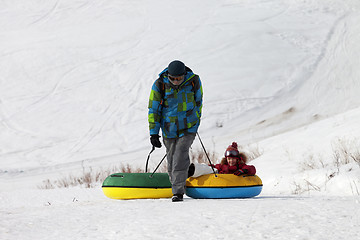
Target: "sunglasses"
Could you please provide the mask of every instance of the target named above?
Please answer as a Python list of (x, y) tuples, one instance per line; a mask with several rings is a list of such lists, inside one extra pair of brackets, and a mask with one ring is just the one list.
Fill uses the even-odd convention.
[(226, 151), (225, 153), (225, 157), (231, 157), (229, 156), (235, 157), (239, 157), (239, 152), (234, 150), (229, 150), (231, 151)]
[(180, 76), (174, 76), (168, 75), (168, 78), (172, 81), (183, 81), (184, 79), (184, 75)]

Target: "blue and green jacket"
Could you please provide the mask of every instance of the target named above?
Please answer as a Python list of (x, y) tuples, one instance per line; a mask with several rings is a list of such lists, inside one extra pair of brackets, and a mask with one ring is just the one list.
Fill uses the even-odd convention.
[(154, 83), (151, 90), (148, 107), (149, 111), (148, 116), (150, 135), (159, 134), (160, 127), (162, 131), (163, 137), (172, 138), (182, 137), (186, 133), (196, 133), (198, 129), (200, 122), (202, 107), (202, 100), (203, 94), (201, 82), (199, 76), (195, 74), (188, 67), (184, 80), (181, 85), (175, 86), (170, 82), (167, 76), (167, 68), (159, 74), (159, 78)]

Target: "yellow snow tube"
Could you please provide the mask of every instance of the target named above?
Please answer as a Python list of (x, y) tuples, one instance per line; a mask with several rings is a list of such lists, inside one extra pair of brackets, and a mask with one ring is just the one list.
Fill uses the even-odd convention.
[(262, 182), (260, 178), (256, 175), (252, 176), (245, 175), (237, 176), (233, 174), (205, 174), (207, 175), (203, 175), (196, 178), (191, 177), (187, 179), (186, 186), (189, 187), (235, 187), (258, 186), (262, 186)]
[(191, 177), (187, 179), (186, 186), (186, 195), (193, 198), (247, 198), (254, 197), (260, 194), (262, 187), (262, 183), (261, 179), (257, 176), (252, 176), (244, 175), (238, 176), (231, 174), (208, 174), (195, 178)]
[(116, 173), (107, 177), (103, 182), (102, 189), (105, 195), (106, 196), (112, 199), (149, 199), (164, 198), (168, 198), (172, 197), (172, 193), (171, 184), (168, 175), (165, 173)]
[(164, 198), (168, 198), (172, 197), (172, 192), (171, 188), (141, 188), (121, 187), (103, 187), (102, 189), (105, 195), (106, 196), (112, 199), (153, 199)]

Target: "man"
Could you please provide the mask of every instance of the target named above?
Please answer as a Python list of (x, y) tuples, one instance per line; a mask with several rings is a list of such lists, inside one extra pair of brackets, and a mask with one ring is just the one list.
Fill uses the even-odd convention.
[(188, 169), (190, 164), (189, 149), (193, 142), (200, 123), (203, 95), (201, 82), (199, 76), (195, 74), (182, 61), (174, 60), (159, 74), (159, 78), (153, 83), (149, 101), (149, 113), (148, 117), (149, 123), (151, 144), (155, 147), (160, 148), (161, 146), (159, 131), (162, 130), (163, 142), (166, 148), (167, 156), (169, 178), (172, 185), (173, 202), (183, 201), (183, 195), (185, 191), (185, 185), (188, 173)]

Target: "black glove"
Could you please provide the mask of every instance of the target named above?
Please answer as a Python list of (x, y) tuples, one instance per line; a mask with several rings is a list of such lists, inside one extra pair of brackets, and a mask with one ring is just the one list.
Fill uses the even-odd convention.
[(150, 140), (151, 144), (155, 147), (157, 148), (161, 148), (161, 146), (162, 146), (160, 141), (159, 140), (160, 136), (155, 134), (153, 135), (151, 135)]
[(239, 175), (248, 173), (248, 170), (246, 169), (240, 170), (242, 169), (239, 169), (233, 173), (234, 175), (239, 176)]

